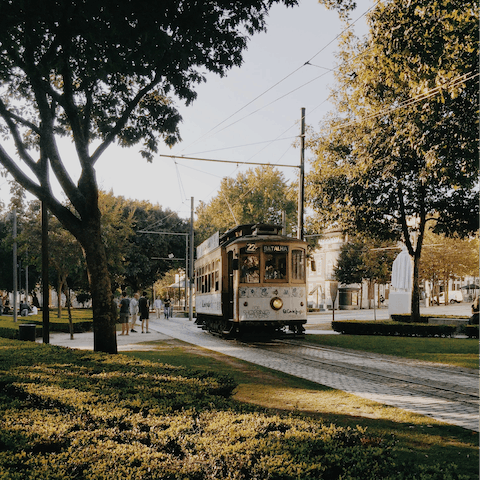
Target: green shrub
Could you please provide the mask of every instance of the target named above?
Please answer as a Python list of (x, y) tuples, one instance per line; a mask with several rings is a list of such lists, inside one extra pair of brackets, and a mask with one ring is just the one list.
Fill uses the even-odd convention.
[(344, 334), (357, 335), (375, 335), (392, 336), (425, 337), (448, 337), (453, 335), (456, 331), (457, 327), (453, 325), (441, 325), (419, 324), (409, 323), (403, 324), (396, 322), (360, 321), (334, 321), (332, 324), (332, 329), (337, 332)]
[(390, 436), (370, 436), (366, 429), (326, 425), (312, 419), (269, 414), (251, 407), (243, 407), (229, 399), (236, 385), (231, 378), (118, 355), (110, 355), (33, 343), (2, 340), (0, 344), (0, 480), (127, 479), (174, 479), (191, 480), (216, 479), (257, 480), (370, 479), (401, 480), (451, 478), (466, 480), (467, 476), (457, 475), (455, 466), (443, 465), (428, 469), (414, 465), (405, 466), (396, 460), (394, 438)]
[(470, 338), (479, 338), (479, 326), (477, 325), (463, 325), (461, 328), (461, 333), (468, 336)]

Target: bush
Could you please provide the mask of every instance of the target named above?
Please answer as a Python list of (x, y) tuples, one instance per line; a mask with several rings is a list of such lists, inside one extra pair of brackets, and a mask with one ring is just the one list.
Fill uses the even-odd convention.
[(74, 350), (48, 345), (3, 340), (0, 349), (0, 479), (17, 480), (104, 479), (176, 479), (189, 480), (218, 479), (255, 480), (369, 479), (401, 480), (448, 478), (467, 479), (455, 473), (456, 466), (421, 467), (402, 465), (395, 458), (395, 438), (388, 436), (370, 436), (365, 429), (326, 425), (312, 419), (270, 414), (251, 407), (244, 407), (229, 399), (236, 385), (231, 378), (153, 362), (143, 361), (124, 356)]
[(479, 338), (479, 326), (477, 325), (463, 325), (461, 328), (461, 333), (468, 336), (470, 338)]
[(450, 337), (456, 332), (457, 328), (455, 325), (438, 325), (422, 324), (389, 322), (367, 321), (334, 321), (332, 324), (332, 329), (337, 332), (344, 334), (359, 335), (371, 335), (421, 337)]

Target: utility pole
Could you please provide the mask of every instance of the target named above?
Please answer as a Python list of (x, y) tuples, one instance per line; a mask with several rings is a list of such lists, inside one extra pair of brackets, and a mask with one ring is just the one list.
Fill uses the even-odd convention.
[(189, 269), (188, 273), (189, 281), (189, 300), (190, 298), (189, 307), (189, 321), (192, 321), (193, 317), (193, 294), (194, 272), (193, 266), (194, 262), (194, 256), (193, 258), (194, 250), (194, 231), (193, 227), (194, 207), (194, 197), (191, 197), (191, 208), (190, 231), (190, 240)]
[(43, 343), (48, 344), (49, 342), (49, 291), (48, 268), (49, 264), (48, 257), (48, 213), (47, 206), (43, 200), (41, 203), (41, 218), (42, 240), (42, 245), (41, 249), (42, 255), (42, 316), (43, 338)]
[(301, 108), (301, 141), (300, 164), (299, 185), (298, 208), (298, 217), (297, 238), (303, 241), (303, 228), (304, 206), (304, 166), (305, 136), (305, 108)]
[(18, 267), (17, 262), (17, 240), (16, 242), (17, 234), (17, 218), (16, 207), (13, 207), (13, 213), (12, 211), (13, 219), (13, 316), (14, 322), (17, 322), (17, 289), (18, 285), (17, 270)]

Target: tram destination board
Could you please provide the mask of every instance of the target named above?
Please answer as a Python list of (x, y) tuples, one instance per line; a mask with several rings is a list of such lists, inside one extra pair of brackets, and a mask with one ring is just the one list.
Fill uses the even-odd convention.
[(263, 252), (266, 253), (287, 253), (288, 251), (288, 246), (284, 245), (264, 245), (263, 248)]

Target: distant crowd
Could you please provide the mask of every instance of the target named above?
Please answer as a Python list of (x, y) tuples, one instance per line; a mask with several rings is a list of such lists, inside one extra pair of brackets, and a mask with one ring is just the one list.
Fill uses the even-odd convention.
[[(139, 293), (135, 293), (130, 299), (123, 290), (121, 299), (119, 303), (119, 319), (122, 329), (120, 335), (129, 335), (129, 333), (137, 333), (136, 327), (137, 319), (139, 320), (141, 328), (141, 333), (149, 333), (149, 323), (150, 303), (147, 297), (147, 293), (143, 292), (141, 297)], [(165, 319), (171, 318), (173, 308), (171, 299), (167, 297), (163, 301), (159, 298), (156, 298), (153, 304), (158, 320), (163, 315)]]

